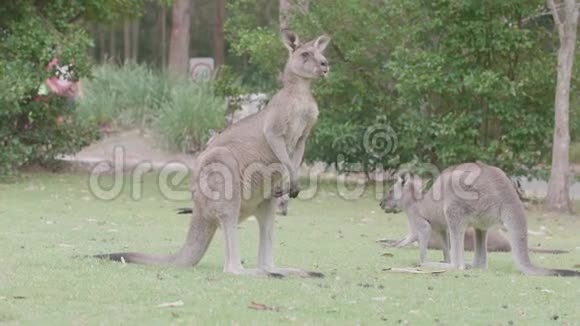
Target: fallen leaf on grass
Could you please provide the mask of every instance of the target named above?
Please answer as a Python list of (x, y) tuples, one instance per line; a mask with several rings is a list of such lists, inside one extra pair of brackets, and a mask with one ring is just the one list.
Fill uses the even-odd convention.
[(573, 268), (580, 269), (580, 264), (575, 264), (573, 267)]
[(160, 308), (177, 307), (185, 305), (183, 304), (185, 303), (181, 300), (174, 302), (163, 303), (158, 305), (157, 307)]
[(421, 274), (438, 274), (443, 273), (446, 271), (444, 270), (423, 270), (416, 268), (386, 268), (382, 270), (384, 271), (396, 273), (400, 273)]
[(381, 256), (388, 257), (394, 257), (394, 254), (393, 254), (389, 252), (383, 252), (385, 253), (381, 254)]
[(278, 312), (279, 311), (279, 307), (272, 306), (268, 306), (264, 304), (254, 302), (250, 302), (252, 303), (248, 306), (248, 308), (256, 310), (265, 311), (274, 311)]
[(24, 296), (13, 296), (13, 299), (26, 299), (26, 297)]

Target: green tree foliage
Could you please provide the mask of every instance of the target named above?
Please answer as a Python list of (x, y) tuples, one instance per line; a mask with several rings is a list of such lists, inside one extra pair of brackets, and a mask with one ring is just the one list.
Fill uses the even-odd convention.
[[(503, 1), (417, 0), (362, 1), (354, 0), (311, 0), (308, 15), (295, 14), (290, 24), (305, 41), (325, 32), (333, 37), (328, 55), (331, 62), (331, 73), (327, 80), (316, 83), (315, 90), (321, 112), (319, 123), (308, 145), (307, 159), (335, 163), (344, 168), (354, 167), (368, 170), (377, 165), (395, 167), (410, 161), (429, 162), (442, 167), (465, 161), (479, 159), (499, 166), (512, 173), (520, 173), (542, 162), (549, 153), (551, 135), (555, 73), (554, 45), (549, 16), (527, 19), (542, 9), (537, 2), (528, 0)], [(229, 39), (238, 55), (247, 57), (255, 76), (277, 76), (286, 57), (278, 40), (277, 21), (251, 25), (248, 19), (227, 27)], [(257, 1), (237, 0), (230, 7), (231, 15), (242, 17), (259, 5)]]
[(111, 0), (95, 0), (69, 1), (62, 0), (44, 1), (22, 0), (3, 3), (0, 9), (0, 145), (3, 149), (0, 153), (0, 176), (13, 175), (15, 168), (27, 163), (51, 160), (55, 154), (72, 152), (94, 137), (75, 117), (75, 111), (65, 104), (65, 99), (59, 96), (37, 97), (39, 86), (55, 72), (46, 69), (52, 58), (57, 57), (61, 64), (74, 64), (74, 78), (81, 78), (89, 74), (90, 66), (86, 53), (92, 42), (80, 23), (89, 20), (112, 22), (123, 16), (133, 16), (139, 14), (142, 1), (134, 0), (115, 1)]

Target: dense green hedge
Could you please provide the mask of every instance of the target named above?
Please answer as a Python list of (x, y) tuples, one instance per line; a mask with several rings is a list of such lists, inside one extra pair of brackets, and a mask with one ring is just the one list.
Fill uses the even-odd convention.
[(107, 0), (83, 0), (77, 1), (59, 0), (45, 1), (22, 0), (18, 1), (4, 1), (0, 7), (0, 148), (0, 179), (14, 175), (20, 166), (31, 163), (45, 163), (53, 160), (56, 154), (72, 153), (91, 141), (97, 136), (96, 128), (92, 128), (67, 105), (64, 98), (57, 96), (38, 96), (39, 86), (54, 73), (46, 70), (48, 64), (55, 56), (61, 64), (74, 64), (74, 77), (79, 79), (89, 75), (91, 67), (87, 54), (92, 42), (84, 27), (87, 22), (94, 21), (112, 23), (139, 15), (145, 2), (140, 0), (111, 1)]
[(14, 175), (16, 168), (28, 163), (44, 163), (51, 160), (55, 154), (72, 152), (94, 138), (95, 134), (83, 127), (65, 103), (65, 99), (58, 96), (38, 97), (39, 86), (54, 72), (45, 69), (52, 58), (58, 55), (60, 62), (75, 63), (75, 75), (80, 78), (88, 73), (89, 65), (85, 54), (90, 41), (85, 32), (72, 22), (77, 12), (62, 1), (41, 4), (31, 1), (21, 1), (3, 4), (0, 10), (0, 142), (2, 149), (0, 153), (0, 178)]

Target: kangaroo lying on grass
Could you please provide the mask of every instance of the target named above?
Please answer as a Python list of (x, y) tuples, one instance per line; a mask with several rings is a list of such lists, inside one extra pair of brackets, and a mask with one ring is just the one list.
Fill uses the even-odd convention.
[[(511, 251), (511, 247), (509, 241), (504, 237), (500, 231), (494, 229), (488, 230), (487, 239), (487, 252), (507, 252)], [(411, 229), (411, 225), (409, 222), (409, 232), (404, 239), (397, 240), (383, 239), (377, 241), (391, 247), (400, 248), (408, 246), (418, 241), (418, 236), (417, 231)], [(468, 228), (465, 233), (464, 244), (465, 242), (464, 249), (467, 251), (474, 251), (474, 245), (475, 237), (473, 228)], [(430, 237), (428, 244), (428, 249), (442, 250), (444, 247), (441, 239), (436, 233), (434, 237)], [(529, 252), (537, 253), (556, 254), (561, 254), (568, 253), (571, 251), (556, 249), (528, 248)]]
[[(329, 68), (327, 60), (322, 54), (330, 40), (326, 35), (301, 45), (297, 35), (287, 30), (281, 37), (289, 53), (289, 57), (282, 76), (283, 88), (275, 94), (265, 109), (234, 124), (212, 139), (205, 150), (200, 154), (193, 169), (193, 209), (186, 209), (181, 212), (191, 212), (193, 216), (184, 245), (177, 253), (164, 256), (139, 253), (118, 253), (98, 255), (97, 257), (130, 263), (183, 266), (196, 265), (204, 255), (219, 225), (222, 229), (225, 239), (225, 273), (281, 277), (288, 275), (297, 275), (305, 277), (323, 277), (320, 273), (291, 268), (275, 268), (272, 253), (272, 239), (277, 198), (287, 193), (294, 199), (298, 194), (298, 169), (303, 159), (305, 144), (312, 128), (316, 123), (319, 111), (310, 89), (311, 82), (327, 75)], [(253, 214), (258, 221), (260, 238), (257, 269), (245, 269), (241, 264), (237, 225)]]
[[(416, 230), (420, 253), (420, 262), (424, 265), (448, 267), (464, 269), (464, 235), (468, 226), (474, 227), (475, 248), (473, 268), (487, 268), (487, 234), (489, 229), (498, 225), (503, 225), (508, 233), (512, 254), (517, 267), (524, 273), (528, 275), (557, 276), (580, 276), (580, 272), (569, 270), (540, 268), (532, 264), (529, 257), (527, 239), (527, 222), (523, 206), (509, 178), (498, 168), (479, 162), (458, 165), (444, 170), (427, 193), (422, 193), (422, 182), (419, 177), (407, 175), (399, 180), (380, 204), (386, 212), (394, 213), (403, 210), (407, 213), (411, 230)], [(432, 231), (440, 237), (446, 263), (425, 263), (426, 250)]]

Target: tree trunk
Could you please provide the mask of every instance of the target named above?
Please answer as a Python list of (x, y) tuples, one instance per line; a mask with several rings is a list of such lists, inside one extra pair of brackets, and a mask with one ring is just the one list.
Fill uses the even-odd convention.
[(161, 17), (160, 30), (161, 38), (160, 42), (161, 60), (161, 65), (162, 71), (165, 71), (167, 63), (167, 57), (166, 24), (166, 9), (165, 5), (162, 5), (160, 13)]
[(98, 37), (99, 51), (99, 61), (102, 65), (105, 61), (106, 57), (106, 53), (105, 48), (106, 48), (105, 43), (105, 33), (103, 28), (102, 25), (98, 25), (97, 28)]
[(223, 64), (225, 60), (225, 47), (224, 32), (225, 10), (225, 0), (215, 0), (216, 9), (215, 16), (214, 36), (213, 39), (214, 53), (215, 67), (217, 68)]
[(279, 3), (279, 21), (280, 29), (281, 31), (286, 30), (289, 28), (289, 15), (291, 6), (290, 1), (291, 0), (280, 0)]
[(133, 61), (136, 62), (138, 61), (139, 47), (139, 35), (140, 23), (139, 19), (136, 19), (131, 25), (132, 32), (131, 47), (132, 51), (131, 56)]
[(124, 60), (126, 63), (129, 59), (130, 61), (131, 51), (131, 44), (130, 37), (131, 39), (130, 32), (130, 23), (127, 21), (124, 22), (123, 31), (123, 36), (124, 56)]
[[(98, 35), (98, 31), (95, 23), (89, 23), (88, 26), (88, 31), (89, 35), (93, 40), (97, 40)], [(88, 47), (88, 51), (87, 55), (94, 60), (98, 62), (97, 53), (96, 54), (97, 45), (93, 43), (93, 46)]]
[(112, 26), (110, 29), (109, 49), (109, 56), (108, 60), (112, 63), (115, 62), (116, 51), (116, 39), (115, 30)]
[(176, 0), (174, 3), (172, 13), (172, 26), (169, 53), (169, 74), (174, 78), (183, 78), (187, 75), (188, 69), (190, 35), (191, 11), (191, 0)]
[(296, 11), (300, 12), (304, 14), (308, 13), (309, 5), (309, 0), (279, 0), (279, 25), (281, 31), (286, 30), (290, 28), (289, 21), (290, 17), (293, 13), (291, 12)]
[(578, 10), (576, 6), (575, 0), (564, 0), (564, 6), (563, 10), (558, 10), (554, 0), (548, 0), (548, 4), (552, 11), (553, 17), (558, 31), (560, 46), (558, 53), (558, 61), (557, 82), (555, 98), (555, 127), (553, 140), (551, 174), (548, 186), (548, 192), (544, 204), (546, 209), (550, 211), (572, 213), (572, 207), (569, 192), (569, 176), (570, 172), (569, 163), (569, 148), (570, 144), (569, 119), (570, 84), (572, 75), (578, 20)]

